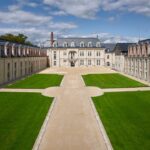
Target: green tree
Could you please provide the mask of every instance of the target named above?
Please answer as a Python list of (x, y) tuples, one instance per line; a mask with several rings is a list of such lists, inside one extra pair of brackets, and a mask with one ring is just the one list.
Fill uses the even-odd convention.
[(0, 36), (0, 40), (5, 40), (6, 41), (13, 42), (21, 44), (25, 44), (28, 45), (33, 46), (32, 42), (26, 40), (29, 38), (25, 35), (20, 33), (18, 35), (14, 35), (9, 33), (5, 34)]

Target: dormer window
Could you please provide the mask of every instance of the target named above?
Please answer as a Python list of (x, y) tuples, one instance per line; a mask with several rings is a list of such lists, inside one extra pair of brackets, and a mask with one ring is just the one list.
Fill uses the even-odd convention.
[(98, 43), (97, 41), (96, 46), (96, 47), (100, 47), (101, 46), (99, 41)]
[(73, 42), (71, 42), (71, 47), (75, 47), (75, 43)]
[(56, 42), (54, 42), (53, 47), (57, 47), (58, 45), (58, 43)]
[(80, 47), (85, 47), (85, 46), (84, 42), (81, 42), (80, 45)]
[(88, 42), (88, 47), (92, 47), (92, 42)]
[(66, 42), (64, 42), (63, 47), (68, 47), (68, 43)]

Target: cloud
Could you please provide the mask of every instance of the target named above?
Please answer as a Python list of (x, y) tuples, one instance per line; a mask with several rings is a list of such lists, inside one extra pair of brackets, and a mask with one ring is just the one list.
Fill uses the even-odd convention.
[(79, 0), (56, 0), (58, 1), (54, 0), (42, 0), (45, 2), (43, 3), (51, 6), (54, 6), (60, 9), (60, 11), (62, 11), (68, 14), (83, 18), (90, 19), (94, 19), (96, 14), (99, 10), (100, 2), (102, 0), (81, 0), (83, 1)]
[(52, 23), (48, 25), (50, 27), (48, 28), (57, 29), (63, 29), (61, 30), (66, 29), (72, 29), (77, 28), (77, 25), (73, 23), (66, 23), (62, 22), (58, 22), (56, 23)]
[(34, 2), (28, 2), (26, 5), (34, 8), (38, 6), (38, 4)]
[(97, 16), (96, 15), (100, 10), (109, 11), (115, 10), (131, 12), (137, 13), (145, 15), (150, 16), (150, 0), (91, 0), (70, 0), (43, 0), (44, 4), (51, 5), (49, 6), (55, 7), (61, 11), (59, 12), (63, 12), (77, 17), (89, 19), (93, 19)]
[(115, 17), (113, 16), (111, 17), (109, 17), (108, 20), (109, 21), (111, 22), (115, 20)]
[(106, 1), (102, 1), (102, 5), (101, 5), (103, 10), (107, 11), (116, 10), (125, 11), (138, 13), (143, 14), (149, 16), (150, 16), (150, 1), (148, 0), (104, 0)]
[(54, 21), (52, 16), (48, 16), (43, 14), (41, 15), (31, 12), (22, 10), (20, 6), (18, 5), (10, 5), (9, 7), (8, 5), (8, 10), (4, 11), (0, 11), (0, 34), (11, 33), (15, 34), (22, 33), (30, 37), (30, 40), (34, 42), (37, 41), (44, 41), (49, 38), (49, 35), (51, 31), (53, 31), (60, 34), (62, 33), (66, 33), (70, 30), (78, 27), (77, 25), (71, 22), (62, 22)]
[(49, 22), (52, 18), (49, 16), (36, 15), (36, 14), (29, 12), (28, 12), (21, 10), (17, 10), (14, 12), (8, 11), (6, 12), (0, 11), (0, 23), (11, 23), (9, 24), (13, 23), (17, 25), (17, 24), (22, 25), (39, 25)]
[(67, 13), (63, 11), (54, 11), (50, 13), (53, 15), (60, 16), (64, 16), (68, 14)]

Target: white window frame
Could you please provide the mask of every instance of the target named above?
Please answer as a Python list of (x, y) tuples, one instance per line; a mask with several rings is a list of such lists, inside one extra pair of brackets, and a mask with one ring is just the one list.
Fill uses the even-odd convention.
[(68, 43), (66, 42), (64, 42), (63, 45), (63, 47), (68, 47)]
[(96, 45), (96, 47), (101, 47), (101, 46), (100, 42), (97, 42)]
[(84, 60), (82, 60), (84, 59), (80, 60), (80, 66), (83, 66), (84, 64)]
[(96, 54), (96, 56), (101, 56), (101, 52), (99, 51), (97, 51)]
[(100, 66), (101, 64), (101, 62), (98, 58), (97, 62), (97, 66)]
[(90, 62), (92, 62), (89, 58), (88, 63), (89, 67), (92, 63)]
[(84, 51), (80, 51), (80, 56), (84, 56)]
[(90, 51), (88, 51), (88, 56), (92, 56), (92, 52)]
[(75, 42), (71, 42), (71, 47), (75, 47)]
[(88, 47), (92, 47), (92, 42), (88, 42)]
[(85, 43), (83, 41), (81, 42), (80, 43), (80, 47), (85, 47)]

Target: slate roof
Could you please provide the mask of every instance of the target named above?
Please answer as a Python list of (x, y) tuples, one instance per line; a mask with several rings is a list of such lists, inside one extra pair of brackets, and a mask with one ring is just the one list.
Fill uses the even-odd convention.
[(116, 43), (101, 43), (101, 46), (104, 48), (106, 48), (106, 52), (113, 52), (114, 49), (116, 45)]
[(68, 43), (68, 47), (71, 47), (71, 43), (74, 42), (75, 43), (75, 47), (80, 47), (80, 43), (83, 42), (84, 42), (86, 48), (87, 46), (88, 48), (88, 43), (91, 42), (92, 43), (92, 47), (96, 47), (96, 43), (101, 41), (97, 38), (83, 38), (73, 37), (71, 38), (59, 38), (55, 41), (57, 41), (58, 47), (63, 47), (63, 45), (65, 42)]
[(142, 43), (150, 43), (150, 39), (144, 39), (146, 40), (141, 40), (138, 42), (139, 44)]
[(113, 51), (113, 53), (114, 51), (116, 55), (124, 54), (128, 53), (128, 49), (129, 45), (136, 44), (134, 43), (117, 43)]

